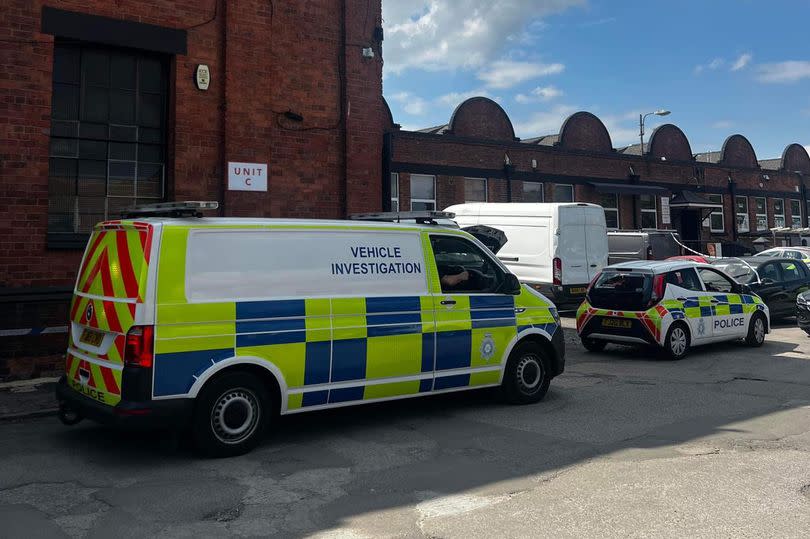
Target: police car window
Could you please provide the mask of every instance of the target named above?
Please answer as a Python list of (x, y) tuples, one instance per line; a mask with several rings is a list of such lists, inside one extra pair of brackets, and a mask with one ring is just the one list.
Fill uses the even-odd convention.
[(719, 273), (709, 269), (701, 268), (699, 272), (701, 278), (706, 287), (706, 290), (710, 292), (729, 293), (734, 289), (734, 284), (730, 279)]
[(697, 274), (693, 268), (685, 268), (687, 269), (678, 270), (667, 273), (666, 276), (665, 282), (691, 291), (702, 291), (703, 289)]
[(488, 256), (476, 245), (464, 238), (447, 236), (431, 235), (431, 242), (443, 292), (448, 293), (480, 292), (487, 293), (497, 292), (503, 278), (503, 273), (494, 261)]
[(798, 259), (802, 259), (802, 256), (800, 252), (792, 250), (787, 250), (789, 251), (785, 251), (785, 256), (789, 258)]
[(761, 280), (769, 279), (775, 282), (777, 282), (781, 280), (779, 269), (775, 263), (769, 263), (759, 268), (758, 272)]
[(779, 265), (781, 268), (783, 277), (785, 281), (789, 281), (798, 280), (802, 279), (804, 276), (802, 272), (797, 263), (791, 262), (780, 262)]

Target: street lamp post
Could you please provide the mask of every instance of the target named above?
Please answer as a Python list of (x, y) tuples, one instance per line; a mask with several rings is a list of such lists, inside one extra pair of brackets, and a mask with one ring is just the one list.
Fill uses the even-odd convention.
[(665, 116), (670, 115), (671, 111), (663, 109), (658, 109), (660, 110), (639, 115), (640, 141), (641, 143), (640, 152), (643, 157), (644, 151), (644, 123), (647, 116), (654, 115), (661, 116)]

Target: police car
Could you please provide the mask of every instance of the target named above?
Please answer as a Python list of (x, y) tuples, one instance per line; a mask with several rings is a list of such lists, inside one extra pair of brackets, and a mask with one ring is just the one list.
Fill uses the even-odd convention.
[(770, 327), (769, 310), (758, 295), (753, 294), (748, 286), (737, 282), (721, 271), (709, 265), (685, 261), (637, 261), (608, 266), (590, 284), (586, 299), (577, 311), (577, 330), (585, 348), (591, 351), (601, 351), (607, 343), (632, 344), (649, 344), (661, 347), (671, 359), (680, 359), (686, 356), (692, 346), (727, 340), (744, 339), (749, 346), (761, 346)]
[(486, 387), (498, 387), (509, 402), (526, 404), (542, 400), (552, 379), (564, 371), (565, 349), (558, 313), (549, 300), (518, 281), (479, 240), (464, 231), (436, 225), (377, 222), (258, 219), (200, 217), (201, 210), (217, 208), (215, 203), (166, 203), (134, 212), (136, 217), (97, 224), (91, 236), (78, 275), (70, 311), (70, 332), (64, 375), (57, 386), (61, 421), (71, 425), (84, 417), (118, 425), (169, 426), (189, 431), (202, 451), (218, 457), (248, 452), (279, 415)]

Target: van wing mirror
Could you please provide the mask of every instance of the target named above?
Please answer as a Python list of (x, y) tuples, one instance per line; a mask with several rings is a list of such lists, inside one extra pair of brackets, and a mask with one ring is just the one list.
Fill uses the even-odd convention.
[(511, 273), (506, 273), (505, 278), (503, 284), (503, 289), (504, 293), (512, 295), (520, 295), (522, 290), (522, 286), (517, 276)]

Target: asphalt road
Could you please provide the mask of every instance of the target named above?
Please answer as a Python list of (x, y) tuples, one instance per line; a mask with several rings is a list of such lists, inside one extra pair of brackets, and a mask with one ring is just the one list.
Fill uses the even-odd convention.
[(690, 357), (677, 363), (660, 360), (643, 351), (613, 347), (600, 354), (587, 354), (569, 332), (567, 372), (555, 381), (544, 403), (521, 407), (502, 405), (486, 390), (284, 418), (261, 448), (246, 456), (227, 460), (200, 460), (180, 440), (158, 433), (137, 434), (112, 431), (86, 423), (67, 429), (50, 417), (0, 425), (0, 537), (183, 537), (252, 536), (355, 538), (372, 537), (807, 537), (810, 518), (810, 337), (788, 325), (773, 332), (762, 349), (749, 349), (739, 344), (722, 344), (694, 350)]

